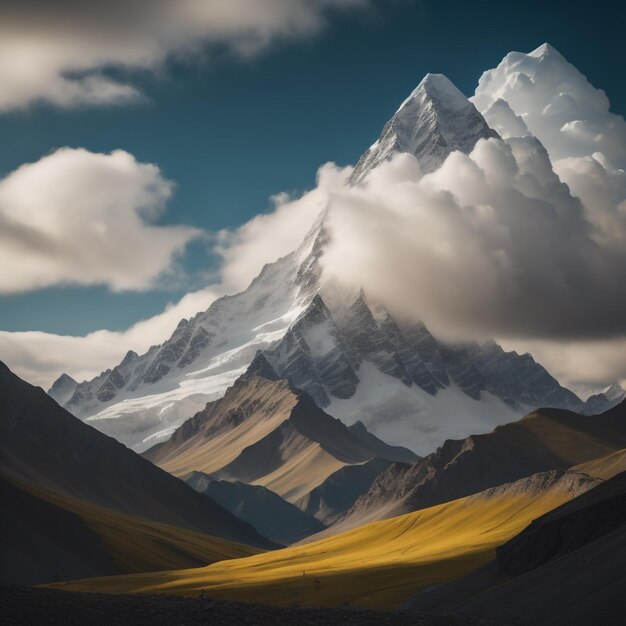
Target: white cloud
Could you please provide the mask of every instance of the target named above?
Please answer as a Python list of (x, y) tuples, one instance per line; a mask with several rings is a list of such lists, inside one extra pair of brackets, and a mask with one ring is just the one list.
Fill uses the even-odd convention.
[(155, 165), (138, 163), (132, 155), (120, 150), (107, 154), (96, 154), (83, 149), (62, 148), (36, 162), (23, 165), (0, 181), (0, 289), (0, 293), (15, 293), (61, 284), (95, 285), (104, 284), (115, 290), (140, 290), (150, 288), (163, 273), (171, 270), (174, 259), (191, 239), (202, 234), (199, 230), (183, 226), (158, 226), (153, 223), (161, 214), (172, 191), (172, 184), (163, 178)]
[[(323, 262), (328, 276), (351, 285), (363, 285), (369, 296), (381, 298), (399, 315), (422, 319), (434, 330), (446, 336), (495, 338), (509, 347), (531, 352), (566, 384), (598, 386), (626, 377), (626, 195), (617, 151), (607, 145), (572, 143), (568, 149), (550, 155), (553, 125), (563, 124), (562, 117), (549, 117), (536, 124), (528, 111), (545, 111), (544, 96), (527, 77), (514, 79), (517, 106), (499, 106), (497, 120), (503, 129), (510, 123), (516, 129), (507, 140), (480, 140), (471, 154), (452, 153), (439, 170), (423, 176), (414, 157), (401, 154), (374, 171), (363, 189), (345, 186), (346, 171), (327, 164), (320, 170), (317, 187), (297, 200), (278, 195), (274, 213), (256, 218), (233, 233), (222, 233), (219, 240), (224, 261), (223, 283), (216, 291), (242, 289), (263, 265), (294, 249), (320, 211), (326, 209), (332, 240)], [(39, 368), (41, 377), (60, 372), (71, 359), (69, 343), (53, 366), (40, 365), (54, 350), (36, 351), (43, 339), (22, 337), (14, 342), (14, 355), (28, 347), (22, 370)], [(593, 117), (602, 138), (621, 125), (606, 111)], [(577, 111), (571, 97), (568, 116), (583, 119), (603, 97), (588, 97)], [(555, 89), (564, 89), (559, 81), (568, 72), (553, 65)], [(166, 338), (165, 329), (147, 332), (155, 342)], [(0, 351), (6, 350), (7, 333), (0, 335)], [(132, 346), (122, 335), (119, 353)], [(579, 84), (572, 93), (593, 93)], [(497, 90), (498, 99), (509, 94)], [(527, 134), (526, 127), (542, 142)], [(544, 98), (538, 106), (532, 98)]]
[(616, 381), (626, 388), (626, 337), (618, 337), (607, 340), (565, 341), (503, 339), (501, 343), (505, 349), (531, 353), (551, 374), (584, 397)]
[(413, 156), (401, 154), (372, 173), (364, 189), (347, 188), (341, 193), (335, 192), (330, 202), (329, 221), (333, 237), (323, 261), (328, 273), (342, 283), (364, 285), (365, 291), (406, 315), (419, 316), (434, 331), (484, 336), (582, 339), (613, 337), (626, 331), (626, 223), (613, 232), (613, 246), (602, 246), (596, 236), (596, 224), (590, 223), (579, 199), (572, 196), (554, 174), (545, 151), (533, 138), (518, 138), (505, 143), (499, 139), (480, 140), (471, 154), (452, 153), (440, 169), (422, 177)]
[[(622, 117), (610, 112), (610, 103), (604, 91), (591, 85), (581, 73), (547, 43), (530, 53), (510, 52), (495, 69), (488, 70), (482, 75), (472, 100), (479, 111), (487, 113), (492, 105), (499, 99), (506, 101), (515, 115), (521, 117), (529, 131), (541, 140), (555, 163), (564, 158), (589, 156), (600, 151), (615, 167), (626, 168), (626, 123)], [(513, 135), (520, 134), (511, 128)]]
[[(0, 9), (0, 112), (23, 107), (38, 101), (46, 101), (62, 107), (123, 102), (137, 98), (140, 94), (127, 75), (132, 70), (157, 70), (170, 58), (230, 53), (243, 57), (251, 56), (278, 40), (296, 40), (316, 34), (324, 25), (329, 11), (364, 6), (369, 0), (143, 0), (136, 1), (112, 0), (101, 2), (81, 0), (63, 0), (52, 3), (45, 0), (26, 2), (8, 0)], [(105, 72), (113, 67), (123, 76), (113, 78)]]
[(218, 290), (207, 288), (184, 296), (179, 302), (170, 305), (161, 313), (153, 317), (139, 322), (122, 332), (99, 330), (83, 336), (68, 336), (36, 331), (18, 332), (0, 331), (0, 357), (20, 376), (32, 383), (47, 388), (64, 371), (79, 381), (89, 379), (120, 362), (129, 349), (143, 354), (152, 345), (160, 343), (172, 333), (181, 319), (190, 317), (199, 311), (206, 309), (219, 294)]
[(329, 163), (319, 168), (317, 176), (317, 186), (311, 191), (293, 199), (287, 194), (280, 194), (273, 197), (274, 207), (273, 212), (257, 216), (236, 230), (224, 230), (219, 233), (217, 252), (223, 257), (223, 265), (221, 273), (222, 284), (229, 290), (234, 291), (245, 289), (264, 264), (272, 262), (291, 252), (300, 244), (315, 221), (326, 207), (333, 189), (341, 189), (352, 168), (339, 168)]

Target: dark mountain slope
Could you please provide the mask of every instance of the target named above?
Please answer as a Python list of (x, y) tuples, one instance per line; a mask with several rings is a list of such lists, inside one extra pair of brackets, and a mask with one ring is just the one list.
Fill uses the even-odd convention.
[(626, 606), (626, 473), (622, 473), (535, 520), (526, 529), (499, 548), (495, 560), (453, 583), (442, 585), (421, 593), (408, 604), (411, 610), (479, 617), (497, 622), (508, 621), (519, 624), (574, 625), (602, 624), (607, 626), (622, 624)]
[(314, 516), (327, 525), (331, 525), (351, 508), (358, 497), (366, 493), (378, 475), (384, 471), (391, 465), (390, 461), (379, 458), (375, 458), (362, 464), (346, 466), (333, 473), (320, 485), (296, 502), (297, 506), (307, 513)]
[(248, 524), (240, 520), (211, 500), (198, 494), (186, 484), (156, 467), (121, 444), (83, 423), (62, 408), (40, 388), (33, 387), (13, 374), (4, 364), (0, 362), (0, 471), (13, 478), (126, 514), (157, 522), (169, 524), (261, 547), (272, 547), (271, 543), (264, 539)]
[(183, 568), (198, 567), (229, 558), (236, 558), (257, 553), (258, 549), (182, 528), (153, 522), (120, 513), (83, 501), (0, 476), (0, 494), (3, 504), (0, 514), (0, 581), (6, 583), (34, 584), (105, 575), (146, 572), (176, 567)]
[(249, 522), (264, 536), (275, 542), (287, 545), (294, 543), (325, 528), (324, 524), (268, 489), (257, 485), (248, 485), (244, 483), (219, 480), (209, 482), (203, 492), (239, 518)]

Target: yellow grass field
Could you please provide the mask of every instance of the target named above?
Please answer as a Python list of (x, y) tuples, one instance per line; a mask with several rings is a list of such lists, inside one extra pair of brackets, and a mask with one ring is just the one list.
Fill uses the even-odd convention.
[(626, 449), (622, 449), (609, 455), (583, 463), (572, 468), (572, 470), (587, 474), (605, 480), (609, 479), (621, 472), (626, 471)]
[(495, 548), (519, 532), (535, 518), (563, 503), (575, 495), (557, 483), (546, 490), (532, 493), (513, 487), (495, 494), (472, 496), (395, 518), (373, 523), (320, 541), (239, 559), (219, 562), (203, 568), (83, 580), (59, 586), (68, 590), (116, 593), (167, 593), (196, 596), (204, 592), (213, 597), (285, 605), (295, 604), (311, 607), (334, 607), (344, 605), (382, 609), (395, 608), (421, 589), (457, 578), (491, 559)]

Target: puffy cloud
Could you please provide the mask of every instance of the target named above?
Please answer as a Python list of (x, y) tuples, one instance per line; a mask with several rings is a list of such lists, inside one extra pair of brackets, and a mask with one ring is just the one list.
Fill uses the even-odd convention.
[[(376, 169), (361, 188), (345, 185), (347, 171), (326, 164), (319, 173), (317, 187), (300, 198), (276, 197), (274, 211), (217, 238), (224, 261), (222, 290), (242, 289), (263, 265), (294, 249), (322, 210), (332, 238), (323, 260), (326, 277), (351, 286), (363, 286), (370, 297), (382, 299), (398, 316), (421, 319), (439, 335), (463, 338), (494, 338), (519, 351), (530, 351), (567, 385), (599, 386), (626, 377), (626, 196), (619, 152), (607, 137), (624, 123), (609, 113), (605, 97), (590, 86), (562, 82), (580, 76), (555, 63), (552, 49), (542, 50), (552, 62), (517, 59), (519, 67), (541, 66), (532, 77), (522, 73), (496, 87), (485, 107), (499, 101), (492, 113), (506, 139), (479, 140), (471, 154), (452, 153), (440, 169), (425, 176), (414, 158), (403, 153)], [(593, 121), (597, 128), (597, 142), (570, 139), (560, 144), (561, 128), (574, 119)], [(558, 95), (550, 116), (549, 85)], [(555, 113), (567, 109), (567, 116)]]
[(23, 165), (0, 181), (0, 293), (21, 292), (58, 284), (107, 285), (114, 290), (140, 290), (152, 287), (162, 274), (172, 269), (173, 261), (191, 239), (202, 234), (199, 230), (182, 226), (158, 226), (153, 223), (161, 214), (172, 191), (172, 184), (164, 179), (156, 165), (138, 163), (132, 155), (120, 150), (107, 154), (96, 154), (83, 149), (62, 148), (36, 162)]
[(422, 177), (412, 156), (400, 155), (373, 172), (363, 189), (347, 188), (331, 197), (328, 217), (333, 237), (323, 262), (327, 272), (342, 283), (363, 285), (366, 291), (401, 313), (419, 318), (439, 333), (497, 337), (568, 338), (605, 338), (626, 334), (626, 228), (613, 232), (614, 246), (602, 246), (580, 200), (573, 196), (552, 170), (547, 154), (533, 137), (512, 139), (507, 143), (497, 139), (480, 140), (471, 154), (452, 153), (440, 169)]
[[(157, 70), (169, 58), (194, 56), (229, 53), (244, 57), (255, 54), (276, 40), (297, 39), (315, 34), (323, 27), (328, 11), (366, 5), (368, 0), (143, 0), (136, 1), (110, 0), (103, 2), (84, 0), (64, 0), (52, 3), (42, 0), (4, 0), (0, 22), (0, 111), (23, 107), (35, 101), (46, 101), (64, 107), (86, 104), (106, 104), (129, 101), (140, 96), (137, 88), (128, 81), (129, 70)], [(107, 71), (111, 69), (118, 70), (115, 79)]]
[(264, 264), (272, 262), (291, 252), (299, 245), (318, 217), (326, 207), (332, 190), (341, 188), (352, 168), (338, 168), (329, 162), (318, 170), (316, 188), (300, 197), (293, 198), (286, 194), (280, 194), (273, 197), (274, 206), (272, 212), (257, 216), (239, 228), (221, 231), (218, 236), (218, 244), (216, 251), (222, 256), (223, 262), (221, 277), (223, 286), (232, 291), (244, 290)]
[[(481, 77), (472, 101), (480, 111), (485, 113), (500, 100), (506, 102), (515, 116), (520, 117), (530, 132), (541, 140), (554, 163), (563, 158), (591, 156), (594, 152), (601, 152), (615, 167), (626, 168), (626, 123), (622, 117), (610, 112), (610, 103), (604, 91), (593, 87), (582, 74), (557, 51), (546, 43), (530, 53), (510, 52), (496, 68), (486, 71)], [(507, 125), (509, 136), (519, 135), (519, 130)]]
[(589, 220), (597, 230), (596, 237), (602, 239), (603, 245), (623, 245), (626, 191), (626, 123), (624, 118), (611, 112), (610, 103), (604, 91), (596, 88), (554, 48), (545, 44), (530, 53), (510, 52), (497, 67), (483, 73), (472, 101), (504, 138), (526, 134), (526, 129), (542, 142), (549, 154), (557, 174), (583, 202)]

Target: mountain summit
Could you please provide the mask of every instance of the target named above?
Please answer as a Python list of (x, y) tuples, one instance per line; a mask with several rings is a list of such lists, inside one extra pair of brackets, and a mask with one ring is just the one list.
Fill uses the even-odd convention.
[[(325, 226), (325, 210), (295, 251), (265, 266), (244, 292), (215, 300), (207, 310), (181, 322), (169, 339), (140, 356), (130, 351), (119, 365), (75, 386), (64, 379), (51, 390), (52, 395), (65, 393), (64, 407), (93, 426), (140, 452), (168, 439), (185, 420), (220, 398), (244, 372), (272, 379), (282, 379), (310, 396), (316, 405), (349, 426), (361, 420), (370, 433), (393, 445), (405, 445), (424, 456), (448, 439), (461, 439), (472, 433), (484, 433), (542, 406), (583, 410), (582, 401), (562, 386), (529, 355), (506, 352), (495, 343), (444, 344), (421, 322), (394, 319), (382, 302), (369, 302), (359, 285), (338, 288), (325, 281), (320, 260), (333, 233)], [(423, 172), (433, 171), (454, 151), (471, 152), (478, 140), (499, 137), (473, 105), (443, 74), (428, 74), (383, 128), (379, 139), (360, 159), (348, 182), (358, 185), (372, 169), (399, 152), (414, 154)]]
[(416, 157), (423, 172), (430, 172), (438, 168), (452, 151), (459, 150), (465, 153), (470, 153), (477, 141), (482, 138), (497, 137), (497, 133), (488, 126), (485, 120), (475, 107), (456, 87), (447, 77), (441, 74), (427, 74), (384, 127), (378, 140), (362, 155), (349, 179), (350, 184), (360, 184), (370, 171), (397, 153), (409, 153)]

